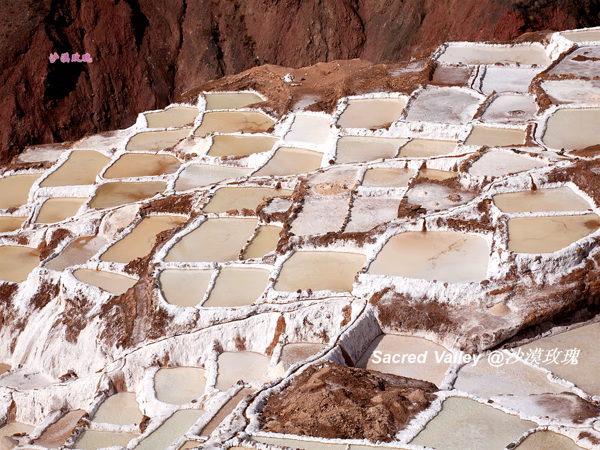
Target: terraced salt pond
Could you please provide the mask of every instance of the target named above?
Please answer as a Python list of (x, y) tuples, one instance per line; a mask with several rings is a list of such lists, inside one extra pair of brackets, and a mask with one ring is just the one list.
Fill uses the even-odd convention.
[(75, 449), (95, 450), (110, 447), (127, 447), (130, 441), (139, 436), (137, 434), (129, 433), (123, 433), (87, 430), (82, 433), (75, 446)]
[(181, 410), (176, 412), (168, 419), (155, 431), (142, 441), (136, 448), (136, 450), (149, 450), (166, 449), (180, 437), (188, 432), (193, 425), (197, 422), (204, 413), (202, 410)]
[(193, 164), (186, 167), (181, 173), (176, 181), (175, 188), (178, 191), (183, 191), (200, 187), (206, 186), (226, 180), (244, 177), (251, 173), (252, 169), (236, 167), (197, 164)]
[(411, 169), (376, 167), (367, 170), (364, 176), (362, 186), (367, 187), (395, 187), (402, 188), (407, 187), (411, 178), (415, 175), (415, 171)]
[(84, 410), (74, 410), (68, 412), (57, 421), (50, 425), (39, 438), (34, 441), (34, 444), (46, 448), (60, 448), (71, 435), (74, 428), (86, 413)]
[(216, 132), (223, 133), (235, 133), (239, 132), (250, 133), (260, 133), (265, 132), (271, 128), (275, 123), (271, 118), (262, 112), (254, 111), (220, 111), (204, 113), (201, 125), (193, 132), (197, 136), (204, 136), (208, 134)]
[(600, 121), (600, 108), (571, 109), (569, 108), (556, 111), (548, 120), (546, 129), (543, 138), (544, 143), (549, 147), (556, 149), (563, 149), (574, 150), (583, 149), (590, 146), (600, 144), (600, 136), (595, 128)]
[(155, 181), (157, 182), (117, 182), (107, 183), (99, 186), (89, 205), (90, 208), (108, 208), (118, 206), (143, 200), (153, 197), (157, 194), (161, 193), (165, 190), (167, 186), (165, 182)]
[(289, 343), (284, 346), (281, 353), (280, 361), (283, 365), (284, 370), (288, 369), (294, 364), (305, 361), (319, 353), (327, 347), (325, 344), (307, 343)]
[(66, 161), (56, 170), (40, 183), (40, 187), (49, 187), (79, 185), (90, 185), (94, 183), (98, 174), (102, 171), (105, 166), (111, 162), (110, 158), (96, 151), (78, 150), (71, 153)]
[[(18, 436), (25, 434), (29, 434), (35, 430), (33, 426), (25, 424), (18, 422), (11, 422), (0, 427), (0, 443), (5, 444), (5, 438), (9, 438), (13, 439), (18, 442)], [(11, 449), (8, 443), (6, 448)], [(16, 448), (15, 446), (11, 448)]]
[(543, 47), (536, 45), (491, 46), (481, 45), (470, 45), (466, 46), (458, 45), (449, 45), (444, 52), (438, 59), (439, 62), (451, 64), (482, 65), (508, 64), (531, 65), (545, 66), (549, 65), (550, 61)]
[(572, 439), (550, 431), (538, 431), (528, 436), (521, 444), (515, 448), (519, 450), (537, 450), (541, 449), (546, 450), (581, 450), (582, 448), (575, 444)]
[(373, 98), (371, 99), (350, 99), (346, 108), (343, 112), (338, 120), (337, 125), (344, 128), (364, 128), (368, 129), (381, 128), (399, 120), (406, 105), (406, 98)]
[(517, 253), (537, 254), (555, 252), (597, 231), (600, 227), (600, 218), (595, 214), (584, 214), (586, 215), (539, 217), (526, 217), (512, 218), (508, 220), (508, 249)]
[(297, 251), (285, 262), (275, 284), (274, 290), (290, 292), (310, 289), (314, 291), (329, 290), (336, 292), (351, 292), (353, 288), (354, 277), (363, 267), (366, 261), (366, 255), (354, 253), (323, 251), (321, 252)]
[(471, 176), (478, 177), (499, 177), (543, 167), (546, 166), (546, 162), (530, 157), (512, 152), (498, 151), (489, 151), (471, 165), (468, 172)]
[(425, 158), (446, 155), (452, 153), (456, 147), (457, 143), (456, 141), (435, 140), (425, 139), (413, 139), (401, 148), (400, 153), (400, 157), (406, 157)]
[(293, 439), (274, 437), (253, 436), (252, 440), (260, 443), (284, 447), (308, 450), (347, 450), (347, 444), (340, 444), (326, 443), (316, 440), (307, 440)]
[(0, 216), (0, 233), (11, 232), (16, 230), (20, 228), (23, 224), (27, 218), (25, 217)]
[(157, 399), (166, 403), (178, 405), (183, 405), (191, 402), (204, 394), (206, 385), (205, 370), (193, 367), (178, 367), (176, 368), (164, 368), (157, 371), (154, 378), (154, 386), (156, 393)]
[(201, 306), (206, 307), (238, 307), (248, 305), (257, 301), (266, 288), (270, 273), (270, 270), (248, 267), (225, 267), (220, 272), (216, 280), (215, 285), (211, 291), (208, 300)]
[(114, 164), (109, 167), (102, 176), (107, 179), (137, 177), (155, 176), (176, 173), (182, 163), (172, 155), (165, 155), (142, 153), (129, 153), (120, 156)]
[(301, 114), (296, 116), (290, 130), (285, 136), (285, 140), (289, 142), (298, 142), (318, 145), (322, 145), (326, 143), (328, 139), (331, 127), (331, 119), (325, 116), (321, 116), (303, 115)]
[(236, 210), (240, 211), (244, 209), (255, 211), (258, 206), (267, 198), (292, 196), (293, 192), (292, 190), (259, 187), (225, 187), (218, 189), (207, 205), (202, 210), (207, 213), (223, 213), (232, 210)]
[(273, 251), (277, 248), (278, 243), (282, 229), (281, 227), (269, 225), (265, 226), (264, 225), (259, 227), (258, 231), (244, 251), (242, 259), (245, 260), (255, 258), (260, 258)]
[(133, 260), (148, 255), (151, 251), (155, 244), (157, 235), (162, 232), (173, 228), (186, 222), (188, 218), (181, 216), (171, 216), (162, 215), (146, 217), (125, 237), (111, 246), (107, 251), (103, 253), (100, 259), (104, 261), (123, 263), (128, 263)]
[(245, 107), (265, 101), (258, 95), (251, 92), (234, 92), (230, 93), (205, 93), (206, 107), (206, 111), (224, 109), (237, 109)]
[(585, 211), (591, 208), (591, 205), (584, 199), (568, 187), (562, 187), (551, 189), (542, 189), (494, 195), (493, 200), (495, 204), (502, 212), (510, 213), (529, 212), (573, 211)]
[(26, 280), (29, 275), (40, 263), (40, 255), (38, 250), (33, 248), (18, 246), (0, 246), (0, 280), (19, 283)]
[(204, 222), (197, 228), (185, 236), (171, 248), (164, 261), (171, 262), (177, 261), (184, 262), (221, 262), (237, 260), (240, 252), (246, 242), (253, 234), (258, 221), (252, 218), (210, 218)]
[(213, 141), (207, 155), (216, 157), (239, 156), (248, 156), (257, 153), (269, 152), (277, 141), (277, 139), (270, 136), (254, 136), (232, 135), (218, 135), (213, 137)]
[[(436, 355), (440, 355), (450, 353), (443, 347), (423, 338), (386, 334), (378, 337), (373, 341), (356, 365), (358, 367), (431, 382), (439, 387), (444, 380), (446, 371), (451, 364), (443, 362), (437, 362)], [(401, 360), (403, 354), (410, 355), (416, 355), (419, 357), (415, 361)]]
[(588, 30), (584, 30), (570, 31), (561, 33), (562, 36), (574, 42), (579, 43), (595, 41), (600, 41), (600, 29), (592, 29)]
[(114, 295), (120, 295), (126, 292), (130, 288), (136, 284), (137, 280), (124, 276), (109, 272), (85, 269), (79, 269), (73, 272), (73, 274), (79, 281), (102, 289)]
[(180, 127), (191, 126), (199, 113), (198, 108), (177, 106), (175, 107), (168, 108), (162, 111), (147, 113), (145, 116), (149, 128), (159, 128)]
[[(448, 450), (460, 450), (503, 449), (526, 431), (537, 426), (534, 422), (525, 421), (516, 416), (508, 414), (470, 399), (452, 397), (445, 400), (441, 412), (412, 440), (410, 444), (426, 446)], [(457, 430), (462, 430), (458, 434)]]
[(455, 172), (451, 172), (434, 169), (429, 169), (425, 168), (420, 170), (419, 173), (418, 178), (424, 179), (428, 179), (434, 181), (442, 181), (457, 177), (459, 175)]
[(270, 358), (258, 353), (246, 351), (241, 351), (237, 352), (225, 352), (220, 354), (218, 358), (218, 375), (215, 388), (224, 392), (236, 384), (238, 380), (242, 380), (246, 383), (251, 383), (255, 381), (263, 379), (266, 375), (270, 362)]
[(129, 140), (125, 148), (130, 151), (150, 151), (157, 152), (171, 147), (175, 145), (180, 141), (190, 135), (191, 129), (187, 128), (183, 129), (162, 131), (154, 131), (142, 132), (135, 135)]
[(140, 410), (139, 405), (137, 402), (135, 393), (124, 392), (114, 394), (107, 398), (100, 406), (93, 416), (92, 421), (99, 423), (106, 423), (120, 425), (139, 424), (143, 419), (143, 415)]
[(436, 123), (461, 124), (469, 122), (478, 110), (481, 99), (470, 92), (461, 89), (453, 88), (428, 88), (419, 94), (410, 107), (406, 120), (411, 121), (431, 122)]
[(465, 145), (470, 145), (496, 147), (516, 146), (525, 144), (526, 134), (525, 130), (502, 128), (496, 128), (479, 126), (475, 126), (465, 142)]
[(537, 112), (537, 105), (534, 96), (516, 95), (502, 95), (493, 100), (482, 116), (482, 120), (489, 123), (514, 123), (518, 124), (534, 118)]
[(89, 260), (93, 256), (104, 246), (109, 242), (101, 236), (88, 236), (86, 237), (82, 237), (77, 239), (67, 246), (58, 256), (47, 263), (45, 267), (51, 270), (61, 271), (68, 267), (83, 264)]
[(392, 237), (385, 245), (369, 268), (370, 274), (399, 276), (403, 277), (456, 283), (479, 282), (486, 278), (489, 255), (489, 248), (485, 239), (476, 235), (455, 232), (437, 231), (428, 232), (405, 232)]
[(337, 148), (337, 155), (336, 159), (338, 163), (350, 163), (368, 161), (374, 160), (382, 158), (386, 159), (393, 158), (397, 155), (399, 148), (406, 143), (406, 139), (375, 138), (371, 137), (345, 136), (338, 141)]
[(60, 222), (68, 218), (75, 216), (83, 204), (87, 202), (89, 198), (50, 198), (44, 202), (34, 223), (45, 224), (50, 224)]
[(40, 176), (40, 174), (36, 174), (34, 175), (16, 175), (0, 178), (0, 209), (18, 208), (23, 205), (27, 204), (30, 191), (33, 185)]
[(187, 270), (169, 269), (162, 272), (159, 277), (161, 288), (166, 301), (172, 304), (184, 307), (191, 307), (199, 305), (201, 303), (208, 288), (214, 271), (212, 270)]
[(267, 164), (257, 171), (253, 176), (286, 176), (312, 172), (320, 168), (323, 157), (323, 154), (315, 151), (305, 149), (289, 147), (282, 147), (277, 150), (275, 154), (267, 163)]

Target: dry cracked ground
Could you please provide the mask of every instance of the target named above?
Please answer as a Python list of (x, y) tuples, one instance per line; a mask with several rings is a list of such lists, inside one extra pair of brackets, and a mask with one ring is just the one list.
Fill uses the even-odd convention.
[(360, 60), (326, 63), (295, 70), (266, 65), (190, 90), (184, 102), (140, 115), (132, 128), (88, 136), (73, 142), (30, 147), (1, 170), (0, 200), (0, 449), (74, 449), (291, 448), (345, 450), (384, 448), (439, 449), (588, 449), (600, 447), (600, 369), (598, 308), (600, 276), (600, 29), (542, 35), (513, 45), (449, 43), (427, 57), (396, 65), (374, 65)]

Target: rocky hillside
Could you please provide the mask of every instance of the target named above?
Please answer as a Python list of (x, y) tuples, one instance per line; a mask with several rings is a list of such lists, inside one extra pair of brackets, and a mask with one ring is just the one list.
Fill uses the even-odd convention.
[[(226, 75), (237, 73), (257, 65), (272, 64), (295, 68), (338, 59), (360, 58), (376, 62), (399, 61), (416, 51), (427, 51), (446, 40), (508, 40), (530, 31), (568, 29), (600, 25), (600, 0), (302, 0), (118, 0), (103, 2), (91, 0), (14, 0), (0, 11), (0, 162), (5, 162), (28, 145), (68, 140), (88, 133), (130, 126), (141, 111), (165, 106), (199, 83)], [(93, 62), (49, 62), (49, 56), (55, 54), (90, 54)]]

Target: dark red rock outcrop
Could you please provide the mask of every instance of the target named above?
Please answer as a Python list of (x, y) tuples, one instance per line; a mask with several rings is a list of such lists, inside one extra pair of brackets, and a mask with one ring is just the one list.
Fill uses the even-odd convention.
[[(519, 0), (285, 0), (117, 0), (100, 2), (89, 0), (14, 0), (0, 12), (0, 163), (6, 162), (28, 145), (75, 139), (85, 134), (130, 126), (141, 111), (165, 106), (196, 85), (226, 75), (238, 73), (257, 65), (271, 64), (298, 68), (336, 59), (362, 58), (376, 63), (400, 61), (416, 51), (429, 50), (447, 40), (509, 40), (529, 31), (567, 29), (600, 24), (600, 0), (541, 0), (534, 2)], [(54, 51), (92, 55), (93, 63), (50, 63), (48, 57)]]

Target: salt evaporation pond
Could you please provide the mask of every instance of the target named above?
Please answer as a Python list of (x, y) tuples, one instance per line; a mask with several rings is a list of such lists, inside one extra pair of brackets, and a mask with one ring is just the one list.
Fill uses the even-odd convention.
[(182, 163), (173, 156), (169, 155), (141, 153), (128, 153), (119, 157), (116, 162), (107, 169), (103, 176), (105, 179), (137, 177), (155, 176), (176, 173)]
[(280, 235), (283, 228), (278, 226), (264, 225), (259, 227), (258, 231), (244, 251), (242, 259), (245, 260), (255, 258), (260, 258), (271, 252), (276, 250)]
[(109, 447), (127, 447), (130, 441), (139, 436), (137, 434), (129, 433), (124, 433), (101, 431), (86, 430), (82, 434), (76, 444), (75, 449), (93, 450), (102, 449)]
[(256, 218), (210, 218), (201, 224), (198, 228), (186, 235), (172, 247), (165, 258), (165, 262), (221, 262), (237, 260), (240, 252), (248, 239), (252, 236), (258, 222)]
[(215, 388), (225, 392), (240, 380), (249, 384), (264, 378), (269, 366), (270, 358), (258, 353), (247, 351), (242, 351), (238, 352), (224, 352), (219, 355), (218, 360), (218, 375)]
[(201, 410), (181, 410), (176, 412), (160, 426), (157, 430), (153, 432), (136, 447), (136, 450), (150, 450), (167, 449), (176, 440), (189, 431), (191, 427), (195, 424), (205, 412)]
[(17, 208), (25, 204), (27, 204), (30, 190), (35, 182), (40, 176), (40, 174), (36, 174), (34, 175), (16, 175), (0, 178), (0, 209)]
[(569, 108), (556, 111), (549, 119), (547, 125), (543, 138), (543, 142), (549, 147), (556, 149), (560, 149), (577, 150), (600, 144), (600, 135), (598, 132), (597, 127), (600, 122), (600, 108), (573, 109)]
[(270, 273), (270, 271), (265, 269), (248, 267), (224, 267), (220, 272), (206, 302), (201, 306), (206, 307), (238, 307), (248, 305), (257, 301), (266, 288)]
[(61, 271), (68, 267), (83, 264), (89, 260), (93, 256), (104, 246), (108, 243), (107, 240), (99, 236), (85, 236), (77, 239), (67, 246), (60, 254), (45, 265), (46, 269)]
[(434, 169), (429, 169), (425, 168), (420, 170), (419, 173), (418, 178), (427, 179), (435, 181), (442, 181), (457, 177), (459, 175), (455, 172), (451, 172)]
[(331, 120), (327, 117), (323, 116), (297, 115), (295, 118), (290, 130), (285, 137), (285, 141), (290, 141), (299, 142), (317, 145), (322, 145), (326, 143), (328, 139), (331, 127)]
[(369, 268), (369, 274), (387, 275), (455, 283), (478, 282), (486, 279), (489, 256), (489, 248), (485, 239), (477, 235), (456, 232), (442, 231), (431, 231), (427, 232), (405, 232), (392, 237), (385, 245)]
[(539, 68), (506, 67), (496, 66), (491, 67), (487, 67), (485, 71), (485, 75), (482, 82), (481, 91), (486, 95), (490, 95), (494, 92), (509, 92), (528, 93), (530, 85), (534, 77), (538, 75), (543, 69)]
[(129, 140), (126, 146), (126, 149), (132, 151), (152, 151), (157, 152), (173, 146), (183, 139), (189, 136), (191, 129), (186, 128), (175, 130), (142, 132), (135, 135)]
[(278, 139), (268, 136), (220, 135), (213, 137), (212, 144), (207, 155), (216, 157), (239, 156), (248, 156), (253, 154), (266, 152), (271, 150)]
[(435, 140), (425, 139), (413, 139), (401, 148), (399, 157), (406, 157), (425, 158), (444, 155), (452, 153), (456, 147), (457, 143), (456, 141)]
[(384, 158), (385, 159), (394, 158), (397, 154), (400, 147), (407, 142), (405, 139), (376, 138), (372, 137), (352, 136), (345, 136), (338, 140), (336, 161), (343, 164), (350, 163), (368, 161)]
[(193, 164), (184, 168), (177, 180), (175, 184), (175, 190), (180, 191), (206, 186), (226, 180), (240, 178), (244, 177), (251, 173), (253, 169), (237, 167), (209, 165), (203, 164)]
[(579, 43), (596, 41), (600, 41), (600, 29), (592, 29), (588, 30), (580, 30), (564, 32), (561, 33), (562, 36), (574, 42)]
[(29, 275), (40, 263), (40, 254), (38, 250), (33, 248), (18, 246), (0, 246), (0, 280), (19, 283), (26, 280)]
[[(0, 427), (0, 444), (4, 444), (5, 438), (6, 437), (16, 440), (18, 439), (11, 437), (14, 435), (20, 436), (21, 435), (26, 435), (32, 433), (35, 427), (25, 424), (18, 422), (11, 422)], [(7, 449), (11, 449), (10, 445)], [(18, 448), (17, 446), (12, 448)]]
[[(242, 388), (224, 405), (220, 409), (216, 415), (211, 418), (210, 420), (202, 430), (201, 435), (204, 436), (210, 436), (214, 430), (218, 428), (225, 419), (228, 416), (233, 412), (241, 401), (247, 396), (253, 393), (253, 389)], [(189, 441), (179, 449), (189, 449), (198, 447), (201, 444), (198, 442)]]
[(438, 59), (439, 62), (454, 64), (479, 65), (512, 64), (546, 66), (551, 63), (543, 47), (536, 45), (491, 46), (481, 45), (469, 45), (465, 46), (457, 45), (449, 45), (444, 52)]
[(0, 362), (0, 375), (1, 375), (11, 370), (11, 366), (6, 364), (1, 364)]
[(411, 169), (376, 167), (367, 170), (363, 179), (362, 186), (367, 187), (387, 187), (391, 188), (395, 187), (400, 188), (408, 187), (410, 179), (415, 175), (415, 171)]
[(271, 118), (262, 112), (254, 111), (220, 111), (218, 112), (209, 112), (204, 114), (201, 125), (193, 132), (197, 136), (204, 136), (208, 134), (216, 132), (223, 133), (234, 133), (238, 132), (251, 133), (260, 133), (265, 132), (276, 123)]
[(35, 445), (46, 448), (60, 448), (71, 435), (73, 430), (79, 421), (86, 415), (86, 411), (82, 410), (75, 410), (70, 411), (48, 427), (39, 438), (34, 441)]
[(178, 106), (169, 108), (161, 111), (144, 114), (147, 121), (148, 128), (161, 128), (178, 127), (191, 126), (199, 113), (198, 108)]
[(518, 450), (580, 450), (583, 448), (574, 443), (572, 439), (550, 431), (539, 431), (530, 435), (520, 444), (515, 448)]
[(472, 164), (468, 171), (471, 176), (478, 177), (498, 177), (539, 168), (547, 166), (545, 162), (523, 155), (517, 154), (513, 152), (497, 151), (491, 151), (486, 153)]
[(45, 224), (51, 224), (59, 222), (71, 217), (75, 216), (83, 204), (87, 202), (89, 198), (50, 198), (44, 202), (34, 223)]
[(470, 399), (452, 397), (445, 400), (441, 412), (427, 424), (425, 428), (412, 440), (410, 444), (439, 448), (446, 450), (465, 450), (469, 449), (478, 450), (484, 449), (488, 450), (503, 449), (528, 430), (538, 426), (533, 422), (522, 420), (517, 416), (508, 414)]
[(420, 93), (410, 107), (406, 120), (438, 123), (459, 124), (465, 123), (471, 120), (477, 111), (481, 102), (480, 98), (467, 91), (454, 88), (429, 88)]
[(526, 217), (512, 218), (508, 220), (508, 249), (517, 253), (535, 254), (555, 252), (597, 231), (600, 227), (600, 218), (595, 214), (584, 214), (586, 215), (540, 217)]
[(467, 203), (477, 196), (474, 192), (464, 191), (447, 187), (436, 183), (423, 182), (415, 185), (408, 191), (405, 197), (410, 205), (417, 205), (429, 211), (438, 211), (451, 208), (462, 205)]
[(530, 212), (572, 211), (584, 211), (591, 209), (591, 205), (583, 198), (568, 187), (560, 187), (561, 188), (531, 190), (511, 193), (498, 194), (493, 197), (494, 204), (503, 212), (509, 213)]
[[(376, 338), (370, 345), (356, 365), (357, 367), (431, 382), (439, 386), (443, 383), (446, 371), (451, 363), (443, 362), (437, 363), (436, 354), (440, 355), (450, 352), (440, 345), (419, 337), (384, 334)], [(397, 354), (416, 355), (420, 358), (414, 361), (401, 361), (401, 357), (393, 356)]]
[(565, 76), (568, 78), (584, 78), (592, 79), (597, 76), (598, 70), (597, 62), (600, 57), (600, 46), (590, 46), (586, 47), (580, 47), (570, 53), (548, 72), (552, 75)]
[(117, 393), (107, 398), (100, 406), (94, 415), (92, 421), (100, 423), (106, 423), (120, 425), (139, 424), (143, 419), (143, 415), (140, 410), (139, 405), (137, 402), (135, 393), (127, 392)]
[(274, 156), (259, 170), (253, 176), (286, 176), (312, 172), (320, 168), (323, 156), (323, 154), (315, 151), (305, 149), (290, 147), (281, 147), (276, 152)]
[(71, 153), (66, 161), (56, 170), (40, 183), (40, 187), (49, 187), (79, 185), (90, 185), (94, 183), (97, 176), (112, 159), (96, 151), (79, 150)]
[(193, 307), (198, 305), (202, 302), (213, 275), (214, 270), (190, 270), (169, 269), (162, 271), (159, 277), (162, 292), (167, 302), (171, 304), (186, 307)]
[(472, 131), (465, 142), (465, 145), (486, 146), (493, 147), (516, 146), (525, 144), (526, 134), (525, 130), (502, 128), (498, 128), (479, 126), (474, 126)]
[(363, 268), (366, 261), (366, 256), (358, 253), (322, 251), (315, 252), (311, 251), (296, 251), (283, 265), (274, 287), (278, 291), (291, 292), (310, 289), (314, 291), (329, 290), (336, 292), (352, 292), (355, 275)]
[(128, 263), (135, 259), (143, 257), (149, 254), (156, 243), (156, 238), (158, 234), (164, 231), (169, 230), (187, 221), (187, 218), (182, 216), (171, 216), (162, 215), (158, 216), (148, 216), (142, 219), (129, 234), (122, 239), (111, 246), (100, 258), (103, 261), (123, 263)]
[(25, 217), (0, 216), (0, 233), (11, 232), (16, 230), (20, 228), (23, 224), (27, 218)]
[(305, 361), (321, 352), (327, 347), (325, 344), (309, 343), (289, 343), (284, 346), (281, 353), (280, 361), (283, 365), (284, 370), (288, 369), (294, 364)]
[(500, 95), (487, 107), (482, 117), (482, 121), (490, 123), (514, 123), (519, 124), (534, 118), (537, 112), (537, 104), (534, 97), (529, 95)]
[(167, 185), (165, 182), (157, 181), (155, 182), (114, 182), (104, 184), (98, 187), (94, 196), (89, 205), (90, 208), (109, 208), (139, 201), (151, 198), (165, 190)]
[(207, 205), (202, 209), (206, 213), (224, 213), (231, 210), (236, 210), (240, 211), (244, 209), (255, 211), (258, 206), (267, 198), (292, 196), (293, 192), (292, 190), (261, 187), (223, 187), (218, 189)]
[(562, 103), (566, 104), (589, 103), (595, 103), (600, 101), (600, 80), (588, 80), (574, 79), (572, 80), (552, 80), (544, 81), (541, 85), (543, 89), (551, 99), (553, 103), (558, 104)]
[(121, 295), (138, 282), (135, 279), (109, 272), (85, 269), (78, 269), (72, 273), (79, 281), (102, 289), (114, 295)]
[(363, 128), (370, 129), (381, 128), (399, 120), (406, 105), (406, 98), (371, 98), (369, 99), (350, 99), (346, 108), (341, 115), (337, 122), (337, 125), (344, 128)]
[[(557, 334), (539, 339), (530, 344), (519, 347), (526, 355), (528, 351), (539, 349), (547, 351), (557, 348), (563, 351), (558, 357), (558, 364), (550, 362), (545, 364), (540, 364), (560, 378), (573, 382), (578, 387), (590, 395), (596, 396), (600, 395), (600, 380), (598, 376), (600, 369), (600, 357), (597, 350), (600, 339), (600, 323), (595, 323), (576, 328)], [(576, 349), (581, 350), (577, 358), (577, 364), (563, 364), (568, 349)]]
[(176, 368), (164, 368), (157, 371), (154, 380), (154, 385), (157, 399), (166, 403), (178, 405), (183, 405), (191, 402), (204, 394), (206, 385), (205, 370), (194, 367), (178, 367)]
[(205, 106), (206, 111), (224, 109), (237, 109), (245, 107), (265, 101), (258, 95), (251, 92), (233, 92), (231, 93), (205, 93), (206, 107)]
[(292, 439), (275, 437), (253, 436), (252, 440), (260, 443), (295, 449), (314, 450), (347, 450), (347, 444), (337, 444), (322, 442), (318, 440), (308, 440)]

